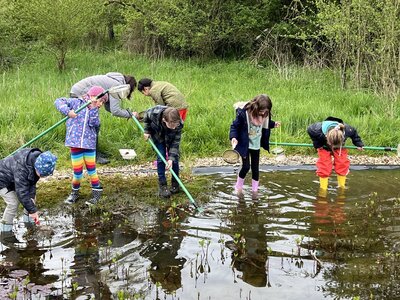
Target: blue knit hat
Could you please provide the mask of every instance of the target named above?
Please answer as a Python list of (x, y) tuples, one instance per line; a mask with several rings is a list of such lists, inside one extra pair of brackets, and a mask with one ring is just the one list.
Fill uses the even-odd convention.
[(40, 175), (42, 177), (48, 176), (52, 174), (55, 168), (56, 160), (57, 162), (57, 157), (50, 152), (51, 151), (46, 151), (39, 155), (36, 160), (34, 164), (37, 171)]

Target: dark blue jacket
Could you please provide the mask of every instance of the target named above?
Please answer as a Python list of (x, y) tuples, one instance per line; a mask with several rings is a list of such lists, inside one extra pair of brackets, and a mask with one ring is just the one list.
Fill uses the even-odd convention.
[(35, 213), (37, 209), (32, 199), (34, 199), (36, 195), (36, 184), (40, 177), (36, 173), (34, 164), (38, 156), (42, 153), (39, 149), (33, 148), (25, 148), (12, 155), (0, 160), (0, 189), (6, 188), (10, 191), (15, 191), (18, 199), (25, 209), (30, 213)]
[[(328, 146), (326, 137), (322, 130), (322, 122), (318, 122), (310, 125), (307, 129), (309, 135), (312, 140), (314, 148), (318, 149), (322, 147), (327, 150), (330, 150), (330, 146)], [(343, 144), (345, 144), (347, 138), (351, 139), (353, 144), (357, 147), (363, 147), (364, 145), (362, 141), (355, 128), (343, 122), (341, 119), (333, 117), (329, 117), (324, 121), (335, 121), (339, 123), (344, 124), (345, 128), (344, 127), (345, 138)]]
[[(239, 108), (236, 111), (236, 118), (231, 125), (230, 130), (229, 139), (235, 138), (239, 141), (235, 149), (243, 157), (247, 157), (249, 148), (249, 141), (248, 124), (246, 114), (246, 110)], [(275, 127), (275, 122), (271, 120), (270, 115), (267, 120), (268, 124), (268, 128), (262, 128), (261, 147), (262, 147), (269, 152), (269, 147), (270, 129)]]

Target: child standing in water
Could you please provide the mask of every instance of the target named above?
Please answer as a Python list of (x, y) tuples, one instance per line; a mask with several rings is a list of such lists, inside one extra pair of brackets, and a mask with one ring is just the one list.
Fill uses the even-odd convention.
[[(72, 188), (72, 192), (64, 202), (68, 204), (72, 204), (76, 202), (79, 197), (80, 186), (83, 175), (83, 167), (85, 166), (91, 181), (92, 191), (92, 196), (90, 200), (86, 201), (86, 204), (91, 205), (96, 204), (100, 199), (103, 192), (96, 169), (96, 146), (97, 132), (96, 128), (100, 126), (99, 110), (107, 96), (97, 99), (97, 96), (105, 91), (101, 86), (93, 86), (88, 90), (87, 94), (80, 98), (60, 98), (55, 100), (55, 107), (63, 114), (70, 117), (66, 123), (66, 136), (65, 145), (70, 148), (71, 158), (73, 170)], [(74, 112), (89, 101), (92, 103), (77, 113)]]
[(313, 142), (313, 146), (318, 150), (318, 159), (316, 163), (317, 168), (316, 173), (319, 178), (321, 191), (326, 191), (328, 187), (328, 181), (333, 166), (337, 175), (338, 185), (341, 189), (345, 187), (346, 177), (349, 172), (350, 162), (348, 158), (348, 151), (343, 147), (347, 138), (349, 137), (358, 150), (363, 150), (364, 145), (356, 130), (356, 129), (345, 123), (340, 119), (333, 117), (328, 117), (325, 121), (312, 124), (308, 127), (307, 131)]
[(232, 146), (240, 155), (242, 159), (242, 165), (237, 178), (235, 189), (238, 194), (242, 193), (243, 186), (245, 177), (251, 168), (252, 174), (252, 190), (254, 193), (258, 193), (259, 181), (259, 170), (260, 148), (262, 147), (269, 152), (269, 147), (270, 129), (275, 128), (280, 126), (280, 122), (271, 121), (272, 100), (266, 95), (262, 94), (257, 96), (249, 102), (242, 108), (238, 108), (236, 111), (236, 118), (231, 125), (229, 138), (230, 138)]

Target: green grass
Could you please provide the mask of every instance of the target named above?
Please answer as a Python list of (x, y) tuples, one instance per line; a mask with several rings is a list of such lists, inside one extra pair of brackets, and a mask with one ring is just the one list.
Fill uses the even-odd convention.
[[(17, 69), (4, 72), (0, 80), (1, 101), (0, 120), (0, 156), (4, 157), (57, 122), (63, 117), (55, 108), (53, 103), (56, 98), (68, 95), (71, 85), (84, 77), (114, 71), (134, 75), (138, 80), (143, 77), (168, 81), (177, 86), (186, 96), (190, 106), (184, 130), (181, 148), (183, 161), (196, 157), (217, 156), (230, 145), (228, 138), (229, 127), (234, 117), (233, 103), (248, 100), (258, 94), (263, 93), (269, 94), (273, 102), (273, 119), (283, 122), (281, 137), (278, 130), (272, 134), (271, 141), (311, 143), (305, 129), (311, 123), (322, 120), (330, 115), (340, 117), (346, 122), (356, 127), (367, 146), (389, 146), (396, 147), (400, 140), (399, 101), (389, 100), (367, 92), (341, 90), (335, 73), (329, 70), (320, 70), (295, 67), (288, 68), (284, 76), (272, 67), (256, 68), (247, 61), (225, 61), (215, 60), (209, 61), (164, 59), (160, 61), (154, 61), (143, 57), (120, 52), (96, 53), (75, 51), (67, 57), (67, 70), (63, 73), (59, 73), (53, 58), (44, 55), (37, 58), (35, 62), (23, 65)], [(113, 165), (130, 164), (119, 156), (118, 148), (134, 148), (138, 154), (137, 162), (147, 161), (155, 156), (152, 149), (143, 139), (134, 122), (114, 117), (102, 108), (101, 114), (102, 128), (100, 136), (100, 149), (113, 156)], [(63, 124), (31, 145), (45, 150), (50, 149), (60, 156), (59, 166), (69, 167), (68, 150), (64, 145), (65, 125)], [(152, 106), (152, 100), (136, 91), (132, 101), (124, 101), (124, 106), (133, 110), (140, 111)], [(287, 153), (312, 153), (312, 149), (304, 148), (290, 148)], [(379, 156), (380, 152), (371, 153)]]

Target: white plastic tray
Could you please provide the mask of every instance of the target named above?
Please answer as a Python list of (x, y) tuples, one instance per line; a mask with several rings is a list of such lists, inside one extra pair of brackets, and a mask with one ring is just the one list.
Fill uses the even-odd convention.
[(119, 151), (121, 155), (123, 158), (124, 159), (133, 159), (137, 156), (136, 152), (132, 149), (119, 149)]

